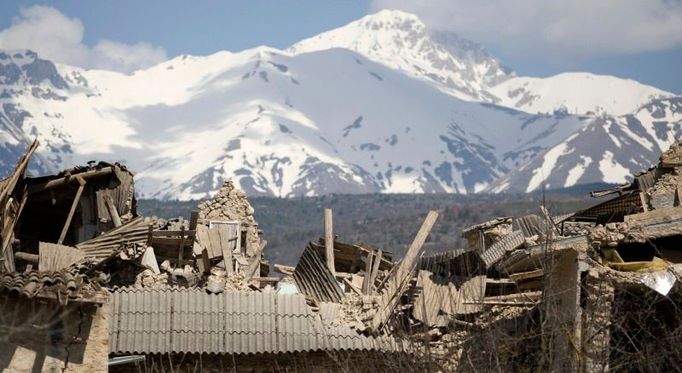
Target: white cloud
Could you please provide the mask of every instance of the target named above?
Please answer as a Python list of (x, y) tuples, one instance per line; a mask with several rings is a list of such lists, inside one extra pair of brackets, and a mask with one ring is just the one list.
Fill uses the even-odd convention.
[(417, 14), (430, 28), (455, 32), (463, 36), (514, 56), (568, 62), (593, 57), (665, 50), (682, 46), (682, 1), (678, 0), (495, 0), (373, 0), (372, 7), (376, 9), (399, 9)]
[(0, 31), (0, 49), (30, 49), (36, 51), (41, 57), (57, 62), (87, 68), (105, 69), (123, 72), (130, 72), (156, 64), (167, 59), (165, 49), (146, 43), (127, 44), (108, 40), (101, 40), (93, 47), (83, 44), (84, 27), (80, 19), (69, 17), (52, 7), (46, 6), (33, 6), (28, 8), (22, 8), (18, 17), (15, 17), (9, 27)]

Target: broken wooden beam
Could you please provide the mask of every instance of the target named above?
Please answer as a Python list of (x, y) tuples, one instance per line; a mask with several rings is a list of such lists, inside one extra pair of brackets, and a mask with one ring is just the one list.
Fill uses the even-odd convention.
[(47, 181), (42, 183), (29, 185), (28, 193), (36, 193), (75, 183), (79, 183), (78, 178), (86, 181), (89, 179), (107, 175), (114, 172), (114, 166), (109, 166), (104, 168), (84, 172), (74, 175), (68, 175), (61, 178)]
[(381, 299), (380, 307), (374, 316), (371, 322), (371, 329), (377, 332), (383, 327), (390, 317), (399, 301), (400, 297), (412, 276), (421, 249), (438, 217), (437, 211), (430, 211), (424, 221), (416, 236), (396, 270), (391, 273), (390, 277), (387, 281), (386, 286)]
[(104, 201), (105, 205), (114, 225), (114, 227), (118, 227), (122, 225), (121, 219), (117, 209), (111, 196), (109, 192), (103, 193), (102, 197)]
[(15, 259), (18, 259), (26, 262), (35, 263), (35, 264), (39, 263), (39, 255), (35, 254), (32, 254), (24, 252), (17, 252), (13, 255), (15, 255)]
[(324, 209), (324, 217), (325, 251), (325, 255), (327, 266), (331, 273), (334, 274), (335, 272), (334, 257), (334, 241), (333, 230), (332, 209)]
[(282, 274), (290, 276), (294, 274), (293, 273), (295, 269), (294, 267), (280, 264), (274, 264), (273, 266), (276, 272), (282, 273)]

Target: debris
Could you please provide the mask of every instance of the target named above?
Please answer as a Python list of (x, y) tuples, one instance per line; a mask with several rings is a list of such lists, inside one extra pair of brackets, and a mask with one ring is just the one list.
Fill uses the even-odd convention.
[(154, 253), (154, 248), (150, 246), (146, 248), (146, 249), (141, 259), (141, 265), (149, 269), (155, 274), (159, 274), (160, 271), (156, 257)]
[[(135, 209), (133, 174), (120, 164), (98, 163), (63, 171), (57, 175), (35, 178), (24, 176), (28, 160), (38, 144), (34, 142), (9, 178), (0, 182), (2, 261), (0, 268), (0, 296), (30, 302), (37, 298), (57, 308), (103, 305), (111, 319), (110, 342), (111, 362), (152, 361), (162, 352), (170, 359), (202, 359), (209, 354), (231, 354), (236, 359), (247, 359), (244, 354), (263, 356), (324, 352), (328, 363), (331, 355), (344, 351), (351, 354), (377, 352), (428, 363), (423, 370), (446, 371), (489, 370), (592, 371), (609, 369), (618, 353), (615, 346), (645, 343), (643, 333), (622, 334), (637, 323), (616, 324), (615, 317), (632, 317), (639, 305), (653, 306), (671, 313), (679, 308), (682, 251), (682, 208), (680, 198), (681, 142), (664, 154), (658, 165), (635, 177), (633, 182), (593, 194), (614, 198), (580, 211), (555, 217), (542, 205), (537, 214), (493, 219), (463, 230), (468, 247), (427, 254), (422, 248), (439, 214), (430, 210), (404, 257), (395, 262), (389, 248), (376, 248), (364, 243), (343, 243), (333, 232), (331, 210), (325, 208), (323, 237), (308, 244), (295, 267), (274, 264), (275, 271), (284, 277), (270, 276), (265, 254), (266, 244), (245, 194), (228, 180), (213, 200), (200, 203), (188, 220), (140, 217)], [(656, 318), (678, 322), (680, 313)], [(666, 324), (655, 333), (668, 333), (673, 324)], [(58, 312), (53, 312), (49, 322), (59, 323)], [(626, 300), (631, 305), (620, 310), (617, 305)], [(80, 322), (90, 323), (93, 316), (84, 316)], [(541, 355), (530, 365), (519, 365)]]

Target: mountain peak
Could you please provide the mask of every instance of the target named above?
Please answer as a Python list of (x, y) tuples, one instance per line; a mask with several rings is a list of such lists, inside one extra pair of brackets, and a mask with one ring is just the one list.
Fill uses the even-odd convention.
[(408, 26), (414, 28), (426, 28), (426, 25), (414, 14), (399, 10), (393, 9), (385, 9), (376, 13), (368, 15), (350, 24), (356, 23), (359, 25), (368, 26), (374, 29), (380, 27), (388, 29), (393, 28), (401, 28), (407, 25)]
[(67, 84), (59, 74), (54, 64), (50, 61), (39, 58), (36, 52), (29, 50), (20, 50), (4, 51), (0, 50), (0, 84), (4, 86), (8, 86), (27, 82), (31, 85), (38, 85), (45, 81), (49, 81), (54, 88), (61, 89), (67, 88)]
[[(486, 88), (508, 78), (509, 74), (496, 59), (481, 52), (482, 48), (478, 44), (459, 38), (456, 47), (452, 42), (446, 47), (434, 39), (424, 23), (415, 15), (397, 10), (382, 10), (377, 13), (369, 15), (338, 28), (298, 42), (287, 50), (293, 54), (300, 54), (335, 48), (349, 49), (371, 60), (429, 82), (434, 83), (445, 92), (461, 99), (473, 101), (495, 102), (497, 98), (487, 95)], [(450, 50), (454, 47), (471, 49), (471, 53), (461, 50), (456, 53)]]

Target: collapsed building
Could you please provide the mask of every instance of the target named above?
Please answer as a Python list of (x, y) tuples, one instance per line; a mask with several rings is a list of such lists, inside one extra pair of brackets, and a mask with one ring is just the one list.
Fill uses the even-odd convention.
[(270, 265), (265, 259), (266, 243), (245, 194), (228, 180), (212, 200), (200, 203), (188, 220), (138, 216), (132, 174), (123, 164), (93, 163), (37, 179), (26, 175), (27, 164), (39, 144), (33, 143), (10, 176), (0, 182), (1, 255), (0, 278), (0, 367), (13, 371), (66, 370), (127, 371), (135, 367), (150, 371), (254, 371), (420, 370), (449, 371), (528, 370), (578, 371), (631, 370), (673, 370), (682, 358), (676, 347), (682, 340), (682, 293), (679, 279), (682, 274), (682, 142), (663, 154), (659, 164), (616, 188), (594, 192), (592, 196), (610, 199), (580, 211), (555, 217), (542, 205), (536, 215), (495, 218), (462, 231), (468, 247), (434, 254), (425, 254), (423, 246), (438, 217), (438, 211), (429, 212), (404, 256), (397, 261), (388, 249), (342, 242), (333, 232), (331, 210), (325, 211), (325, 236), (308, 244), (296, 266)]

